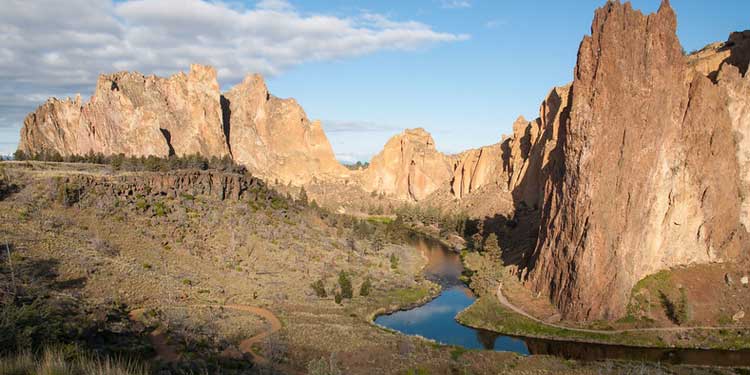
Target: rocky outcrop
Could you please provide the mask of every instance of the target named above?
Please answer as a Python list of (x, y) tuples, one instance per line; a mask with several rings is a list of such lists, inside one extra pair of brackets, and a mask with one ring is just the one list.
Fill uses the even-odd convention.
[[(204, 196), (219, 200), (239, 201), (261, 192), (271, 194), (262, 181), (257, 178), (238, 174), (215, 171), (180, 170), (161, 173), (141, 172), (110, 176), (98, 176), (91, 174), (71, 174), (55, 181), (58, 186), (51, 185), (56, 189), (60, 188), (59, 184), (65, 184), (78, 190), (83, 198), (87, 196), (104, 197), (111, 197), (164, 196), (177, 199), (181, 196)], [(266, 199), (265, 195), (260, 197), (253, 196), (254, 199)]]
[(502, 160), (502, 143), (498, 143), (492, 145), (466, 151), (456, 156), (453, 167), (453, 173), (451, 179), (451, 192), (455, 198), (461, 199), (483, 187), (489, 184), (498, 184), (500, 181), (504, 172)]
[[(750, 198), (750, 172), (750, 137), (750, 75), (746, 73), (749, 59), (740, 61), (740, 67), (728, 63), (722, 65), (717, 75), (718, 84), (727, 94), (727, 108), (735, 136), (736, 145), (735, 154), (739, 166), (740, 186), (740, 194), (743, 198), (741, 208), (741, 222), (745, 228), (750, 228)], [(743, 51), (745, 56), (750, 55), (750, 41)], [(745, 66), (745, 74), (741, 74), (741, 66)], [(750, 31), (745, 33), (750, 36)]]
[(36, 111), (28, 116), (24, 122), (19, 149), (28, 153), (36, 153), (43, 150), (59, 152), (63, 156), (90, 153), (167, 156), (171, 154), (183, 155), (197, 153), (207, 156), (223, 157), (230, 153), (221, 127), (220, 94), (215, 69), (193, 64), (189, 74), (179, 73), (167, 79), (153, 76), (144, 76), (138, 73), (123, 72), (100, 76), (94, 93), (89, 102), (82, 105), (79, 95), (75, 100), (64, 100), (50, 99)]
[[(624, 315), (626, 302), (632, 286), (644, 276), (672, 266), (735, 259), (745, 244), (746, 233), (741, 218), (742, 197), (740, 179), (741, 163), (737, 157), (738, 147), (732, 135), (736, 128), (742, 127), (743, 109), (728, 109), (727, 102), (741, 107), (743, 84), (736, 69), (719, 75), (727, 81), (716, 85), (704, 74), (695, 74), (688, 64), (675, 33), (677, 17), (666, 0), (657, 13), (647, 16), (615, 1), (596, 11), (591, 35), (584, 38), (580, 48), (568, 105), (562, 112), (556, 141), (547, 140), (541, 149), (551, 149), (551, 166), (538, 180), (543, 192), (539, 237), (536, 248), (529, 260), (529, 281), (532, 288), (549, 296), (567, 319), (586, 320), (615, 318)], [(722, 86), (732, 86), (738, 93), (733, 99)]]
[(718, 42), (710, 44), (700, 50), (693, 53), (688, 56), (688, 64), (694, 72), (708, 77), (715, 80), (721, 68), (724, 63), (738, 67), (740, 74), (744, 75), (747, 71), (748, 63), (750, 60), (750, 29), (742, 32), (735, 32), (730, 34), (729, 39), (725, 42)]
[(422, 128), (408, 129), (388, 141), (381, 152), (371, 159), (370, 165), (362, 174), (362, 186), (367, 191), (372, 191), (404, 199), (408, 199), (416, 201), (422, 200), (442, 186), (447, 186), (451, 180), (452, 174), (452, 164), (450, 158), (437, 150), (433, 138)]
[(341, 176), (346, 174), (346, 169), (338, 163), (319, 122), (310, 122), (301, 107), (292, 99), (279, 99), (269, 94), (261, 76), (252, 74), (222, 97), (214, 68), (192, 64), (189, 74), (179, 73), (169, 78), (146, 76), (136, 73), (122, 72), (100, 76), (96, 89), (89, 102), (83, 105), (79, 96), (74, 100), (59, 100), (52, 98), (25, 118), (19, 149), (26, 153), (57, 152), (64, 156), (98, 153), (109, 155), (121, 153), (130, 156), (160, 156), (198, 154), (208, 157), (233, 156), (235, 161), (246, 165), (250, 171), (265, 178), (298, 184), (308, 183), (313, 177)]
[(341, 176), (347, 173), (346, 168), (336, 161), (332, 148), (318, 121), (310, 122), (301, 106), (293, 99), (280, 99), (270, 94), (261, 75), (250, 75), (224, 95), (224, 103), (229, 112), (229, 142), (234, 157), (237, 162), (264, 176), (295, 184), (305, 184), (314, 178), (326, 178), (326, 176)]

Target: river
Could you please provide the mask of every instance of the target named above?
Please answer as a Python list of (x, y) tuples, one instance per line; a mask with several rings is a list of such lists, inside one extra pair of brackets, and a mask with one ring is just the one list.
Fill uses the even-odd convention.
[(443, 289), (439, 296), (426, 304), (410, 309), (376, 317), (375, 324), (410, 335), (418, 335), (444, 344), (458, 346), (469, 349), (481, 349), (514, 352), (523, 355), (552, 355), (568, 359), (585, 360), (619, 359), (695, 365), (743, 367), (750, 366), (750, 350), (732, 351), (724, 350), (670, 349), (648, 348), (614, 345), (596, 344), (510, 336), (464, 326), (458, 323), (454, 318), (458, 313), (472, 304), (476, 298), (460, 278), (463, 268), (459, 255), (438, 241), (414, 232), (412, 242), (416, 249), (422, 253), (428, 261), (423, 270), (426, 278), (439, 284)]

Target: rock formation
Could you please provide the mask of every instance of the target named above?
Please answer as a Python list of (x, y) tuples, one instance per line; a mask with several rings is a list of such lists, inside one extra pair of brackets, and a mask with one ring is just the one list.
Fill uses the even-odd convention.
[[(558, 160), (540, 182), (543, 192), (539, 240), (530, 260), (529, 282), (534, 290), (548, 294), (566, 318), (582, 320), (615, 318), (623, 315), (630, 288), (645, 275), (677, 265), (734, 259), (741, 252), (746, 236), (739, 209), (743, 206), (740, 177), (743, 163), (736, 155), (740, 150), (733, 137), (733, 131), (748, 125), (742, 95), (748, 81), (742, 82), (739, 70), (724, 63), (719, 75), (723, 81), (717, 85), (708, 78), (709, 72), (694, 73), (689, 67), (675, 33), (677, 17), (666, 0), (657, 13), (647, 16), (615, 1), (597, 10), (592, 27), (592, 35), (585, 37), (580, 47), (569, 102), (558, 133), (558, 149), (552, 159)], [(738, 93), (732, 97), (722, 86), (730, 87)]]
[(192, 65), (189, 74), (178, 73), (168, 79), (125, 72), (100, 76), (94, 93), (89, 102), (83, 105), (78, 97), (74, 100), (64, 100), (50, 99), (35, 112), (29, 115), (24, 122), (19, 149), (28, 153), (35, 153), (43, 150), (59, 152), (63, 156), (90, 153), (167, 156), (171, 153), (179, 155), (198, 153), (208, 156), (226, 156), (229, 152), (221, 127), (220, 91), (214, 68)]
[(88, 103), (82, 104), (79, 96), (74, 100), (50, 99), (25, 119), (19, 149), (28, 154), (35, 154), (43, 151), (58, 152), (63, 156), (86, 154), (90, 152), (109, 155), (122, 153), (129, 156), (160, 156), (198, 154), (208, 157), (222, 157), (234, 155), (234, 159), (259, 176), (297, 184), (307, 183), (313, 176), (346, 175), (346, 169), (337, 162), (330, 145), (318, 122), (311, 123), (300, 106), (292, 99), (280, 99), (270, 96), (261, 76), (251, 75), (222, 97), (214, 68), (192, 64), (189, 74), (179, 73), (167, 79), (135, 73), (123, 72), (100, 76), (94, 93)]
[(362, 180), (362, 186), (367, 191), (372, 191), (411, 200), (418, 201), (423, 199), (436, 190), (450, 181), (452, 174), (450, 158), (436, 150), (433, 138), (422, 128), (416, 129), (408, 129), (388, 141), (381, 152), (372, 158), (370, 165), (363, 173)]
[(266, 188), (263, 181), (255, 177), (232, 173), (213, 171), (176, 170), (163, 173), (156, 173), (144, 172), (136, 174), (132, 173), (108, 176), (98, 176), (86, 173), (74, 174), (51, 181), (50, 184), (56, 191), (60, 188), (54, 184), (65, 184), (76, 187), (83, 198), (90, 192), (94, 192), (93, 196), (104, 197), (162, 196), (177, 198), (185, 194), (194, 196), (199, 195), (207, 196), (219, 200), (239, 201), (245, 199), (251, 198), (255, 200), (271, 200), (272, 192)]
[(279, 99), (269, 93), (264, 81), (260, 75), (249, 75), (238, 85), (225, 94), (224, 100), (229, 112), (229, 142), (235, 160), (253, 171), (260, 171), (263, 176), (276, 178), (296, 184), (305, 184), (313, 178), (323, 178), (327, 175), (338, 176), (348, 173), (346, 168), (336, 161), (332, 148), (318, 121), (310, 122), (301, 106), (293, 99)]
[(483, 186), (493, 183), (499, 183), (503, 172), (502, 153), (502, 143), (498, 143), (492, 145), (466, 151), (456, 156), (453, 168), (453, 174), (451, 178), (451, 191), (454, 197), (460, 199), (465, 197)]

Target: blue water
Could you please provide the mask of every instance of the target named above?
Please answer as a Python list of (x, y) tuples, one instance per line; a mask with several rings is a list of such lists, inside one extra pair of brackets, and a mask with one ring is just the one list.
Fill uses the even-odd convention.
[(724, 350), (676, 349), (644, 348), (528, 338), (516, 338), (489, 331), (474, 329), (459, 324), (455, 319), (456, 315), (474, 302), (476, 298), (460, 279), (463, 267), (459, 256), (438, 242), (422, 236), (414, 236), (414, 246), (429, 260), (423, 271), (426, 277), (443, 288), (442, 293), (435, 299), (421, 306), (387, 315), (378, 316), (375, 320), (376, 324), (410, 335), (418, 335), (444, 344), (460, 346), (469, 349), (480, 349), (515, 352), (523, 355), (536, 354), (553, 355), (568, 359), (587, 360), (598, 360), (609, 358), (677, 364), (687, 364), (709, 366), (750, 367), (750, 350), (729, 351)]
[(405, 311), (401, 311), (388, 315), (383, 315), (376, 318), (375, 323), (388, 328), (410, 335), (418, 335), (444, 344), (460, 346), (465, 348), (507, 351), (528, 355), (529, 350), (524, 340), (506, 336), (500, 336), (490, 332), (478, 330), (461, 325), (454, 319), (458, 313), (473, 303), (475, 299), (464, 286), (457, 285), (443, 290), (439, 297), (424, 305)]

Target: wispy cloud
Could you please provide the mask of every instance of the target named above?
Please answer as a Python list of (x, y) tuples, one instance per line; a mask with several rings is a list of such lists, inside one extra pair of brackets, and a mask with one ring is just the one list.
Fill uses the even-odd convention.
[(326, 133), (361, 133), (384, 132), (393, 132), (400, 131), (400, 128), (394, 126), (365, 121), (347, 121), (329, 120), (323, 122), (323, 126)]
[(485, 27), (489, 29), (494, 29), (500, 27), (505, 26), (509, 23), (505, 20), (501, 19), (492, 19), (494, 20), (490, 20), (485, 23)]
[(263, 0), (250, 7), (234, 2), (199, 0), (34, 0), (6, 0), (0, 13), (0, 94), (3, 110), (14, 108), (0, 127), (17, 126), (22, 120), (22, 114), (31, 111), (49, 95), (64, 96), (92, 92), (98, 73), (124, 70), (134, 70), (149, 74), (168, 75), (188, 68), (190, 63), (202, 63), (216, 66), (222, 84), (238, 81), (250, 71), (276, 76), (295, 66), (308, 62), (340, 59), (364, 55), (383, 50), (414, 50), (435, 44), (465, 40), (469, 35), (440, 32), (425, 23), (409, 20), (397, 20), (380, 14), (366, 13), (348, 15), (304, 14), (286, 0)]
[(467, 0), (441, 0), (441, 7), (445, 9), (454, 9), (469, 8), (472, 6), (471, 1)]
[(324, 130), (328, 136), (338, 160), (347, 163), (354, 163), (358, 161), (369, 161), (375, 154), (379, 152), (387, 140), (401, 131), (405, 127), (395, 125), (378, 123), (367, 121), (337, 120), (325, 120), (321, 122)]

